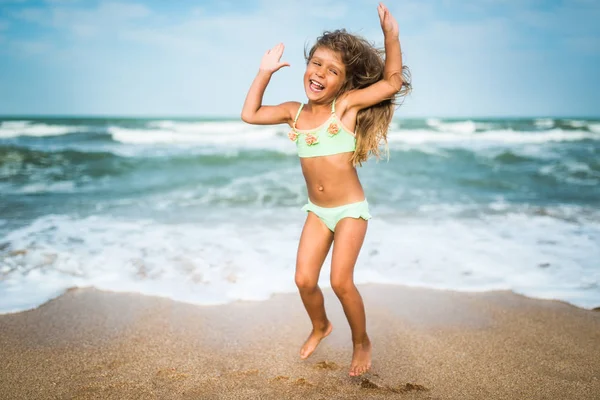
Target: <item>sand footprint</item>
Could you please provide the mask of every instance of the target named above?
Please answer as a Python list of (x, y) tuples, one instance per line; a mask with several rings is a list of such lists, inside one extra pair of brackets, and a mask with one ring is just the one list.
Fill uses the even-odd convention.
[(429, 389), (423, 385), (411, 383), (407, 383), (396, 387), (392, 387), (387, 385), (380, 385), (372, 381), (367, 378), (363, 378), (360, 385), (362, 389), (383, 391), (387, 392), (398, 393), (405, 393), (417, 391), (429, 391)]
[(341, 369), (339, 368), (341, 367), (334, 362), (326, 361), (317, 362), (314, 366), (315, 369), (326, 370), (336, 370)]

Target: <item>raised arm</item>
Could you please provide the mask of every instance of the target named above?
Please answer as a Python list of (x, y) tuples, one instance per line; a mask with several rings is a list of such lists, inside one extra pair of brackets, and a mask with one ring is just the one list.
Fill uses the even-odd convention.
[(383, 3), (379, 3), (378, 8), (378, 12), (382, 31), (384, 35), (385, 59), (383, 79), (365, 88), (356, 90), (349, 93), (346, 99), (347, 107), (357, 111), (379, 103), (384, 100), (392, 98), (397, 93), (401, 90), (403, 83), (402, 70), (403, 66), (401, 49), (399, 37), (399, 29), (397, 21)]
[(285, 66), (289, 66), (288, 62), (279, 62), (284, 50), (284, 45), (280, 43), (266, 52), (262, 59), (258, 74), (255, 77), (249, 90), (244, 103), (241, 115), (242, 120), (246, 123), (263, 125), (289, 122), (294, 117), (291, 115), (292, 103), (284, 103), (274, 106), (264, 106), (262, 103), (264, 93), (273, 73)]
[(401, 88), (403, 83), (402, 74), (402, 56), (399, 35), (399, 29), (398, 24), (385, 5), (380, 3), (378, 10), (381, 26), (384, 36), (384, 46), (386, 55), (384, 69), (384, 81), (391, 86), (393, 90), (393, 94), (397, 93)]

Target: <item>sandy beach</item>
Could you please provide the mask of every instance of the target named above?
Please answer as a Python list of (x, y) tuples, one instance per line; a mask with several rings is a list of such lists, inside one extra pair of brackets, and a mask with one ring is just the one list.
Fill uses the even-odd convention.
[(347, 375), (351, 357), (350, 332), (341, 307), (330, 290), (325, 290), (327, 308), (334, 327), (333, 332), (308, 360), (299, 360), (297, 351), (309, 332), (309, 322), (298, 295), (281, 293), (264, 302), (240, 302), (219, 306), (196, 306), (159, 298), (86, 289), (72, 290), (34, 310), (0, 316), (0, 399), (377, 399), (381, 398), (426, 399), (600, 399), (600, 312), (580, 309), (563, 302), (531, 299), (508, 292), (463, 293), (384, 285), (360, 286), (366, 304), (369, 332), (374, 345), (373, 369), (363, 377), (352, 378)]

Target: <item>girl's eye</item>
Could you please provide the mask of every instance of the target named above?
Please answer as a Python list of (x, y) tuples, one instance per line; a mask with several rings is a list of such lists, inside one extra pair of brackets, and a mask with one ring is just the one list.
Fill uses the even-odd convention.
[(338, 75), (338, 74), (336, 70), (330, 70), (330, 73), (331, 71), (334, 75)]
[(320, 66), (320, 63), (319, 63), (315, 61), (313, 61), (313, 64), (319, 66)]

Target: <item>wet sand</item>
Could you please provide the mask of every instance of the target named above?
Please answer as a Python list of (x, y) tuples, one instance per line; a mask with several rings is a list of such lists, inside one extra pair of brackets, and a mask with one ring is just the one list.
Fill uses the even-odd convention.
[(334, 329), (308, 360), (299, 360), (298, 351), (310, 331), (309, 321), (297, 294), (276, 295), (266, 302), (241, 302), (220, 306), (196, 306), (143, 295), (112, 293), (89, 289), (75, 289), (35, 310), (0, 316), (0, 399), (394, 399), (600, 399), (600, 312), (580, 309), (561, 302), (529, 299), (509, 292), (462, 293), (383, 285), (367, 285), (359, 287), (366, 305), (369, 331), (374, 347), (372, 371), (363, 377), (348, 377), (351, 355), (350, 332), (340, 304), (330, 290), (325, 290), (326, 304)]

